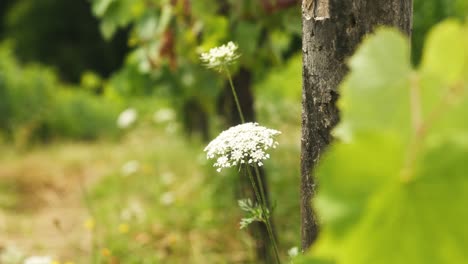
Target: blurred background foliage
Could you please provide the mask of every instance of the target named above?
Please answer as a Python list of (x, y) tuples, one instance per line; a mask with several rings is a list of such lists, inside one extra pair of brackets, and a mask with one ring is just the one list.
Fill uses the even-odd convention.
[[(252, 258), (252, 242), (248, 235), (238, 231), (236, 225), (240, 217), (235, 200), (239, 187), (234, 177), (216, 177), (202, 155), (203, 143), (221, 129), (235, 122), (230, 115), (232, 105), (224, 92), (226, 84), (224, 79), (200, 66), (199, 53), (231, 40), (238, 43), (242, 56), (234, 71), (234, 79), (240, 90), (241, 101), (250, 103), (250, 117), (281, 130), (285, 136), (280, 139), (281, 147), (267, 166), (273, 203), (281, 197), (281, 205), (276, 207), (277, 224), (282, 249), (299, 244), (299, 207), (298, 203), (301, 81), (301, 27), (300, 4), (294, 0), (51, 0), (1, 0), (0, 5), (0, 161), (0, 229), (2, 207), (14, 208), (13, 215), (43, 199), (38, 193), (51, 184), (41, 176), (58, 174), (73, 186), (62, 189), (53, 185), (52, 189), (58, 192), (81, 192), (78, 187), (81, 179), (97, 175), (85, 196), (88, 209), (85, 213), (96, 222), (92, 252), (93, 261), (107, 261), (109, 254), (100, 252), (102, 246), (112, 252), (112, 256), (124, 263), (179, 263), (191, 257), (195, 263), (245, 263)], [(419, 64), (423, 47), (423, 39), (432, 26), (447, 17), (467, 18), (468, 4), (463, 0), (414, 0), (413, 64)], [(139, 115), (136, 123), (121, 130), (116, 123), (120, 112), (133, 107)], [(60, 252), (60, 256), (89, 262), (87, 249), (80, 252)], [(123, 169), (129, 160), (138, 160), (137, 170)], [(146, 211), (143, 220), (134, 221), (140, 210)], [(130, 218), (120, 216), (127, 209), (133, 212)], [(22, 201), (19, 193), (31, 200)], [(24, 232), (31, 236), (29, 226)], [(17, 149), (30, 151), (17, 153)], [(76, 220), (84, 220), (81, 214)]]
[[(222, 109), (224, 80), (200, 67), (198, 59), (199, 53), (219, 44), (232, 40), (239, 44), (242, 55), (237, 73), (241, 81), (243, 76), (249, 80), (246, 91), (246, 97), (258, 98), (269, 97), (265, 104), (252, 98), (256, 107), (283, 104), (283, 97), (299, 103), (300, 83), (298, 78), (290, 77), (300, 72), (300, 13), (297, 1), (279, 0), (276, 5), (270, 1), (166, 0), (160, 1), (130, 0), (58, 1), (4, 0), (0, 5), (0, 35), (2, 43), (2, 57), (8, 56), (2, 64), (2, 83), (9, 93), (29, 93), (29, 99), (23, 102), (14, 100), (13, 95), (3, 96), (0, 100), (2, 127), (2, 134), (11, 134), (12, 129), (23, 126), (41, 130), (37, 137), (44, 139), (59, 137), (83, 139), (92, 139), (105, 132), (98, 126), (88, 126), (101, 131), (87, 132), (66, 128), (66, 121), (52, 129), (36, 120), (33, 126), (31, 120), (50, 112), (54, 104), (45, 103), (51, 100), (58, 102), (55, 107), (66, 106), (59, 97), (74, 101), (69, 108), (83, 108), (63, 112), (97, 111), (104, 110), (105, 114), (95, 113), (89, 116), (99, 116), (98, 120), (111, 119), (112, 112), (130, 104), (135, 98), (165, 98), (177, 112), (186, 130), (209, 130), (215, 122), (227, 118)], [(462, 0), (416, 0), (414, 4), (413, 63), (419, 62), (424, 37), (431, 26), (447, 17), (453, 16), (463, 19), (468, 9), (468, 4)], [(13, 68), (31, 74), (42, 75), (41, 71), (48, 71), (43, 77), (41, 88), (33, 81), (17, 84), (8, 80), (14, 77)], [(96, 99), (106, 101), (114, 107), (84, 107)], [(27, 118), (23, 117), (26, 109), (40, 107), (44, 109)], [(189, 123), (191, 118), (205, 124), (202, 129)], [(287, 89), (280, 89), (278, 83), (290, 82)], [(61, 90), (74, 90), (66, 97)], [(117, 134), (109, 128), (105, 130), (113, 135)], [(290, 67), (280, 76), (283, 67)], [(77, 93), (76, 99), (71, 99), (73, 92)], [(15, 85), (28, 88), (11, 88)]]

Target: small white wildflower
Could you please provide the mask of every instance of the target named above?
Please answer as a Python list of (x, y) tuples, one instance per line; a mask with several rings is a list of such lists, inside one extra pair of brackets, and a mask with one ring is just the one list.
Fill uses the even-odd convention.
[(228, 43), (221, 46), (210, 49), (208, 52), (201, 54), (200, 58), (207, 68), (211, 68), (218, 71), (222, 71), (224, 67), (232, 64), (241, 56), (237, 52), (238, 46), (231, 41)]
[(242, 164), (255, 164), (259, 166), (263, 166), (263, 161), (269, 158), (270, 156), (266, 151), (271, 148), (275, 148), (279, 143), (273, 139), (282, 132), (261, 126), (256, 123), (246, 123), (232, 127), (227, 130), (222, 132), (219, 136), (209, 143), (207, 147), (203, 150), (207, 153), (207, 158), (216, 160), (214, 167), (217, 167), (218, 172), (224, 168), (233, 167)]
[(159, 123), (163, 123), (168, 122), (174, 120), (176, 115), (175, 114), (174, 110), (169, 108), (164, 108), (159, 110), (154, 113), (153, 118), (154, 122)]
[(162, 194), (160, 198), (160, 201), (162, 204), (167, 206), (172, 204), (173, 203), (175, 199), (173, 194), (170, 192), (166, 192)]
[(52, 258), (48, 256), (31, 256), (24, 260), (23, 264), (51, 264), (52, 262)]
[(161, 180), (164, 185), (171, 185), (174, 181), (174, 174), (171, 172), (164, 172), (161, 176)]
[(298, 247), (292, 247), (292, 248), (288, 250), (288, 255), (290, 258), (294, 258), (295, 257), (299, 254), (299, 250)]
[(131, 161), (126, 162), (122, 167), (121, 171), (124, 176), (128, 176), (135, 173), (139, 170), (140, 166), (139, 162), (135, 160), (131, 160)]
[(131, 125), (136, 121), (138, 115), (136, 110), (132, 108), (128, 108), (121, 113), (120, 114), (117, 121), (117, 124), (119, 128), (123, 129), (127, 128)]
[(122, 220), (125, 221), (129, 221), (134, 220), (141, 221), (145, 219), (146, 215), (146, 213), (144, 208), (140, 201), (136, 199), (132, 199), (134, 200), (129, 201), (127, 207), (122, 210), (120, 215)]

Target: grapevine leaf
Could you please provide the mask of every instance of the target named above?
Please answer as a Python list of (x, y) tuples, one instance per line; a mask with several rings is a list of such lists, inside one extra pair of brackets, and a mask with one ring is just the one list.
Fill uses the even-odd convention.
[(447, 84), (451, 84), (457, 81), (462, 77), (465, 64), (466, 53), (468, 52), (468, 48), (463, 40), (464, 33), (466, 33), (460, 23), (459, 23), (454, 20), (449, 20), (436, 26), (430, 33), (426, 42), (423, 54), (423, 58), (421, 67), (423, 71), (431, 73), (439, 78)]
[(352, 134), (363, 130), (377, 130), (388, 129), (399, 132), (402, 128), (407, 132), (409, 125), (409, 102), (407, 89), (410, 73), (410, 66), (407, 41), (401, 34), (394, 30), (384, 30), (380, 29), (371, 37), (366, 39), (349, 62), (350, 72), (341, 86), (341, 96), (338, 104), (342, 112), (342, 121), (337, 130), (345, 128)]
[[(411, 70), (408, 65), (400, 65), (409, 70), (400, 79), (394, 74), (397, 68), (386, 65), (384, 59), (396, 53), (396, 59), (402, 54), (400, 49), (395, 49), (399, 36), (392, 31), (380, 31), (366, 40), (350, 61), (351, 72), (342, 86), (343, 92), (340, 104), (343, 118), (336, 132), (339, 138), (322, 158), (316, 172), (319, 185), (317, 197), (313, 202), (321, 222), (321, 233), (318, 241), (307, 255), (299, 259), (297, 263), (363, 264), (370, 263), (383, 264), (404, 263), (421, 264), (464, 263), (468, 258), (468, 229), (464, 227), (468, 221), (466, 206), (468, 202), (468, 127), (466, 120), (468, 105), (466, 98), (466, 78), (458, 76), (457, 82), (448, 83), (451, 79), (440, 78), (426, 69), (440, 69), (423, 66), (420, 71), (411, 74), (417, 80), (423, 108), (421, 129), (410, 128), (410, 116), (415, 115), (416, 100), (409, 101), (409, 95), (415, 84), (408, 81)], [(432, 38), (437, 39), (446, 34), (445, 23), (438, 27)], [(366, 83), (365, 71), (373, 67), (379, 68), (371, 71), (377, 77)], [(379, 49), (386, 50), (392, 54), (378, 53)], [(463, 44), (463, 34), (458, 39)], [(443, 54), (437, 49), (434, 54)], [(467, 65), (465, 60), (460, 65)]]
[[(414, 181), (407, 183), (395, 179), (383, 188), (375, 190), (369, 197), (359, 222), (354, 226), (350, 232), (339, 239), (333, 250), (328, 250), (325, 258), (331, 258), (340, 264), (371, 263), (387, 264), (396, 263), (428, 264), (433, 263), (461, 263), (468, 258), (468, 254), (464, 248), (468, 242), (468, 229), (463, 227), (468, 219), (468, 212), (465, 208), (468, 197), (468, 180), (466, 173), (468, 166), (464, 164), (468, 155), (468, 149), (451, 144), (443, 144), (429, 150), (421, 162), (421, 168), (416, 176)], [(342, 199), (343, 203), (347, 204), (350, 202)]]

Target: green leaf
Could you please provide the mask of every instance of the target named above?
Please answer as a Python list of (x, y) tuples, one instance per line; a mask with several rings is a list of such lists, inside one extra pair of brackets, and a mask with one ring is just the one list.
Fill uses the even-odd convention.
[(261, 25), (257, 23), (253, 23), (245, 21), (242, 21), (238, 23), (233, 34), (233, 37), (236, 41), (242, 54), (241, 60), (246, 61), (249, 63), (253, 63), (252, 59), (255, 60), (255, 53), (258, 52), (258, 39), (260, 35)]
[[(390, 45), (396, 44), (390, 32), (381, 31), (366, 40), (351, 60), (351, 71), (343, 86), (343, 94), (340, 104), (343, 118), (336, 132), (341, 140), (335, 141), (322, 158), (316, 172), (318, 180), (318, 195), (313, 201), (321, 222), (321, 233), (317, 242), (311, 250), (299, 263), (365, 264), (369, 263), (380, 264), (409, 263), (414, 264), (465, 263), (468, 258), (468, 227), (468, 211), (466, 207), (468, 200), (468, 126), (466, 120), (468, 110), (466, 78), (461, 78), (447, 87), (446, 81), (429, 72), (424, 68), (412, 74), (416, 81), (411, 84), (406, 80), (401, 85), (396, 75), (391, 75), (398, 71), (396, 67), (375, 63), (387, 56), (375, 51), (381, 48), (390, 50)], [(367, 84), (364, 77), (369, 65), (379, 68), (372, 71), (379, 77)], [(421, 123), (415, 122), (409, 127), (411, 116), (417, 116), (418, 98), (422, 105)], [(415, 95), (409, 101), (409, 90), (420, 87), (420, 95)], [(392, 49), (400, 55), (401, 49)], [(383, 47), (377, 47), (376, 43), (380, 43)], [(380, 42), (387, 37), (387, 42)]]
[(409, 46), (408, 40), (401, 33), (394, 29), (386, 29), (380, 28), (371, 37), (367, 37), (350, 60), (348, 64), (351, 70), (351, 74), (349, 78), (350, 85), (358, 85), (362, 91), (380, 88), (389, 84), (393, 86), (400, 84), (408, 78), (410, 73)]
[(113, 22), (115, 21), (107, 20), (103, 20), (100, 25), (100, 30), (104, 38), (108, 40), (111, 39), (115, 32), (116, 32), (118, 25)]
[(366, 39), (349, 61), (350, 73), (340, 87), (341, 95), (338, 105), (342, 111), (342, 123), (338, 126), (338, 130), (347, 129), (350, 135), (361, 130), (374, 130), (391, 129), (396, 131), (402, 129), (407, 133), (410, 122), (408, 114), (409, 110), (409, 98), (408, 83), (411, 70), (408, 52), (408, 41), (396, 30), (388, 30), (379, 29), (373, 36)]
[(449, 20), (438, 25), (429, 33), (423, 53), (423, 58), (421, 67), (423, 71), (433, 74), (442, 80), (445, 84), (451, 84), (457, 81), (462, 77), (464, 68), (466, 65), (466, 59), (468, 48), (464, 39), (466, 33), (460, 23), (454, 20)]
[(404, 162), (405, 151), (404, 146), (397, 135), (377, 135), (369, 133), (354, 138), (352, 142), (337, 144), (325, 155), (319, 166), (317, 173), (320, 189), (319, 196), (314, 201), (315, 206), (320, 212), (319, 218), (325, 223), (329, 224), (332, 228), (333, 235), (342, 235), (347, 232), (350, 225), (359, 220), (360, 215), (365, 209), (365, 204), (369, 196), (374, 192), (389, 182), (395, 179), (402, 167)]
[[(466, 122), (466, 115), (468, 112), (468, 25), (463, 26), (454, 21), (448, 21), (438, 25), (435, 29), (431, 31), (426, 49), (427, 53), (425, 63), (420, 70), (420, 85), (422, 106), (425, 122), (428, 122), (430, 141), (438, 141), (447, 137), (458, 142), (458, 144), (467, 144), (468, 140), (468, 122)], [(448, 65), (438, 68), (442, 63)]]
[[(428, 165), (421, 169), (414, 182), (406, 183), (396, 181), (380, 191), (376, 191), (369, 201), (362, 219), (353, 229), (349, 236), (342, 239), (342, 250), (336, 255), (337, 263), (379, 263), (383, 264), (400, 263), (427, 264), (432, 263), (461, 263), (468, 258), (468, 254), (464, 248), (467, 244), (468, 230), (464, 226), (468, 217), (468, 212), (465, 208), (468, 197), (468, 180), (465, 176), (468, 166), (461, 166), (468, 154), (467, 149), (461, 149), (455, 146), (445, 145), (431, 150), (422, 161), (422, 165)], [(441, 159), (440, 153), (444, 153), (445, 157)]]
[(204, 22), (204, 32), (205, 36), (202, 45), (200, 45), (199, 50), (205, 52), (210, 49), (224, 43), (227, 37), (227, 33), (229, 30), (229, 25), (228, 21), (225, 17), (221, 16), (211, 16), (206, 18), (203, 22)]
[(94, 14), (99, 17), (102, 17), (108, 9), (109, 7), (115, 0), (95, 0), (94, 2), (93, 0), (92, 9)]

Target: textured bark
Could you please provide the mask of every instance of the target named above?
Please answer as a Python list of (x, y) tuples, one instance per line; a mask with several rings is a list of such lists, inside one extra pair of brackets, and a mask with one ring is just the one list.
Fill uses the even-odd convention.
[(309, 248), (316, 238), (318, 233), (317, 221), (312, 208), (311, 200), (314, 195), (316, 186), (314, 179), (313, 170), (320, 158), (321, 153), (331, 140), (330, 132), (339, 119), (339, 114), (335, 104), (339, 94), (337, 88), (347, 71), (345, 60), (352, 55), (363, 36), (371, 32), (379, 25), (387, 25), (396, 27), (406, 34), (411, 36), (412, 24), (412, 0), (303, 0), (302, 8), (303, 34), (303, 83), (302, 106), (301, 173), (301, 241), (303, 251)]

